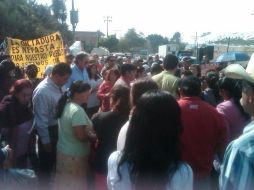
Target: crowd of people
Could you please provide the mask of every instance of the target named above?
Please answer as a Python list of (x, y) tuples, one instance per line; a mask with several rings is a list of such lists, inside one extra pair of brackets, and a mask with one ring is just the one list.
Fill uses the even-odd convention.
[[(191, 57), (184, 57), (179, 61), (175, 55), (169, 54), (161, 61), (158, 56), (151, 57), (146, 61), (141, 59), (133, 61), (128, 57), (120, 59), (112, 55), (102, 58), (97, 55), (89, 55), (83, 51), (74, 56), (70, 54), (66, 55), (66, 62), (46, 67), (44, 78), (37, 78), (38, 70), (35, 64), (30, 64), (23, 68), (19, 68), (6, 56), (2, 56), (0, 62), (0, 121), (1, 137), (0, 162), (2, 166), (0, 171), (8, 172), (7, 168), (19, 171), (29, 169), (34, 172), (35, 179), (34, 185), (27, 186), (23, 189), (82, 190), (86, 189), (97, 190), (111, 189), (116, 190), (127, 190), (131, 189), (140, 190), (150, 189), (209, 190), (219, 189), (224, 190), (248, 190), (253, 188), (254, 182), (254, 171), (253, 167), (254, 157), (254, 133), (252, 119), (254, 115), (254, 78), (242, 68), (235, 68), (231, 65), (225, 69), (218, 68), (205, 57), (202, 64), (193, 64)], [(25, 180), (16, 184), (21, 189)], [(2, 186), (0, 181), (0, 187), (7, 187), (12, 185), (7, 183)]]

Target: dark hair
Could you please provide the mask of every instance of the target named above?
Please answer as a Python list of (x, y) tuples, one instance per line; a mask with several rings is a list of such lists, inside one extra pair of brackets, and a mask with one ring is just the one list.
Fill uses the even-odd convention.
[(66, 56), (66, 58), (74, 59), (74, 55), (70, 53), (68, 53), (64, 56)]
[(167, 54), (163, 61), (163, 63), (164, 69), (168, 70), (172, 70), (176, 68), (179, 62), (177, 57), (175, 55), (171, 54)]
[(118, 113), (122, 115), (128, 116), (129, 114), (130, 109), (129, 98), (130, 91), (128, 87), (120, 85), (118, 85), (113, 87), (110, 93), (110, 97), (112, 98), (112, 107), (113, 111)]
[(217, 72), (213, 70), (208, 70), (206, 73), (206, 77), (205, 77), (208, 87), (212, 89), (213, 91), (216, 102), (219, 102), (221, 97), (220, 98), (218, 85), (219, 77), (219, 76)]
[(181, 77), (193, 76), (192, 75), (194, 74), (189, 70), (184, 70), (183, 72), (182, 70)]
[(142, 189), (143, 181), (149, 189), (165, 189), (166, 185), (170, 179), (171, 180), (181, 161), (181, 156), (180, 135), (182, 130), (181, 115), (180, 107), (174, 97), (167, 92), (161, 91), (150, 91), (142, 95), (137, 104), (134, 110), (127, 133), (125, 146), (123, 150), (123, 154), (118, 165), (118, 174), (121, 181), (120, 168), (126, 161), (130, 166), (130, 178), (132, 183), (136, 189)]
[(79, 52), (75, 57), (74, 63), (77, 64), (79, 64), (77, 63), (85, 58), (88, 58), (89, 56), (87, 53), (83, 52)]
[(89, 64), (96, 64), (96, 60), (94, 59), (89, 58)]
[(33, 79), (37, 77), (38, 71), (38, 67), (34, 64), (30, 64), (25, 68), (25, 72), (29, 79)]
[(163, 71), (163, 70), (160, 64), (156, 63), (152, 65), (151, 68), (150, 72), (152, 76), (153, 75), (158, 74)]
[(55, 65), (54, 66), (52, 70), (52, 75), (56, 75), (56, 74), (60, 76), (65, 76), (63, 75), (69, 74), (69, 76), (72, 72), (71, 68), (70, 67), (70, 66), (65, 63), (59, 63)]
[(205, 78), (206, 78), (207, 83), (210, 88), (214, 89), (216, 85), (218, 85), (217, 83), (219, 79), (219, 76), (217, 72), (213, 70), (209, 70), (211, 71), (207, 71), (206, 74)]
[(10, 55), (4, 54), (0, 54), (0, 62), (2, 62), (4, 60), (11, 60), (11, 59)]
[(123, 58), (122, 57), (118, 57), (116, 60), (116, 62), (118, 65), (122, 65), (123, 63)]
[(226, 77), (224, 77), (222, 78), (218, 81), (218, 86), (220, 90), (222, 89), (226, 91), (228, 96), (230, 97), (228, 98), (237, 98), (239, 101), (241, 97), (241, 88), (240, 81), (238, 81), (234, 79)]
[(87, 91), (91, 89), (90, 85), (87, 83), (82, 82), (84, 81), (74, 81), (71, 85), (69, 90), (64, 93), (58, 102), (56, 114), (56, 118), (60, 118), (61, 117), (68, 99), (73, 97), (75, 93), (82, 93)]
[(143, 94), (148, 91), (154, 90), (158, 90), (159, 88), (156, 82), (151, 79), (147, 78), (142, 78), (144, 79), (139, 79), (133, 83), (132, 87), (131, 88), (132, 103), (134, 107), (136, 105), (139, 99), (142, 95)]
[(106, 58), (106, 62), (110, 61), (113, 57), (115, 60), (115, 56), (111, 55), (110, 55)]
[(137, 66), (137, 73), (141, 73), (140, 74), (144, 72), (145, 70), (146, 69), (142, 66)]
[(17, 80), (25, 78), (25, 73), (24, 68), (22, 68), (19, 66), (15, 66), (14, 73), (16, 81)]
[(221, 90), (221, 89), (225, 90), (229, 98), (233, 98), (234, 102), (237, 106), (242, 115), (247, 119), (248, 117), (240, 103), (241, 95), (241, 87), (242, 89), (241, 81), (239, 80), (234, 79), (226, 77), (223, 77), (223, 78), (219, 80), (218, 85), (219, 89)]
[(201, 77), (201, 68), (199, 64), (193, 64), (189, 66), (192, 67), (196, 69), (198, 73), (198, 76), (196, 77)]
[(138, 67), (138, 66), (142, 65), (144, 61), (142, 60), (144, 59), (137, 59), (139, 60), (135, 60), (133, 64)]
[(135, 65), (131, 64), (123, 64), (122, 66), (121, 64), (120, 72), (122, 76), (126, 75), (127, 72), (129, 72), (137, 70), (137, 67)]
[(95, 77), (94, 79), (96, 80), (100, 79), (100, 76), (97, 70), (96, 64), (89, 64), (87, 67), (87, 72), (90, 80), (91, 78), (92, 80), (92, 71), (91, 73), (92, 67), (95, 67), (96, 69), (97, 74), (96, 72)]
[(184, 96), (200, 96), (201, 92), (201, 83), (200, 79), (194, 76), (189, 76), (185, 77), (179, 81), (178, 85), (179, 89), (183, 92)]
[(15, 70), (15, 66), (14, 61), (13, 63), (10, 59), (6, 59), (0, 62), (0, 79), (5, 79), (3, 78), (9, 77), (9, 73), (10, 71), (14, 71)]
[(105, 70), (105, 80), (108, 81), (110, 80), (110, 76), (113, 72), (116, 76), (116, 78), (119, 78), (120, 77), (120, 73), (118, 69), (108, 69), (110, 70)]
[(9, 93), (13, 95), (15, 95), (19, 93), (24, 89), (27, 88), (31, 88), (32, 90), (32, 84), (29, 80), (25, 79), (21, 79), (16, 81), (15, 82), (12, 86)]

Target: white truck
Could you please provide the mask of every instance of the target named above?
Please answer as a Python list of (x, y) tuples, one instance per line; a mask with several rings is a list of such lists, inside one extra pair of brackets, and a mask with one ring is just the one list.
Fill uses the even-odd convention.
[(169, 53), (175, 54), (178, 50), (179, 52), (179, 45), (177, 44), (165, 44), (167, 45), (163, 45), (159, 46), (158, 50), (158, 54), (160, 57), (164, 57)]
[(100, 48), (93, 48), (93, 51), (92, 49), (91, 54), (96, 54), (101, 57), (102, 56), (108, 56), (110, 53), (108, 49), (103, 47), (98, 47)]

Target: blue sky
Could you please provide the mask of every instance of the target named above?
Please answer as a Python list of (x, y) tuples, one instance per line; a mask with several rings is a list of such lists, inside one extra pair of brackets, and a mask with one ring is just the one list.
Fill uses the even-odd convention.
[[(217, 34), (254, 31), (254, 14), (254, 1), (252, 0), (179, 0), (158, 0), (154, 1), (132, 0), (74, 0), (75, 4), (75, 8), (79, 10), (79, 22), (77, 26), (77, 31), (95, 31), (99, 30), (106, 34), (106, 24), (104, 21), (104, 16), (112, 16), (112, 23), (109, 23), (109, 34), (115, 34), (119, 37), (123, 36), (129, 28), (136, 28), (137, 32), (142, 32), (146, 35), (157, 33), (170, 38), (177, 30), (181, 33), (184, 41), (193, 42), (197, 31), (198, 36), (206, 32), (212, 32), (213, 34)], [(52, 0), (37, 0), (37, 2), (50, 5)], [(71, 8), (71, 0), (66, 0), (68, 15)]]

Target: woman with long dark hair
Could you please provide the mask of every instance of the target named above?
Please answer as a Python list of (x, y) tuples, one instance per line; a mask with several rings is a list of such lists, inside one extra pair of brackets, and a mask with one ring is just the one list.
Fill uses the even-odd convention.
[(90, 92), (90, 85), (81, 81), (77, 81), (72, 83), (70, 90), (63, 95), (60, 99), (57, 108), (58, 128), (59, 126), (58, 135), (59, 137), (57, 145), (57, 161), (56, 174), (55, 189), (69, 189), (82, 190), (86, 189), (86, 180), (88, 169), (88, 157), (90, 150), (89, 140), (96, 138), (93, 132), (92, 127), (92, 123), (82, 107), (80, 106), (84, 103), (86, 103)]
[(222, 103), (218, 104), (216, 108), (218, 112), (222, 114), (226, 120), (227, 124), (229, 128), (229, 142), (239, 137), (242, 133), (244, 127), (246, 123), (249, 118), (247, 114), (244, 111), (240, 103), (241, 95), (241, 87), (240, 82), (235, 79), (225, 77), (221, 79), (220, 79), (218, 83), (219, 91), (220, 94), (223, 99)]
[(88, 99), (87, 106), (87, 112), (89, 117), (91, 118), (93, 114), (97, 113), (99, 109), (100, 103), (100, 101), (97, 96), (97, 92), (99, 87), (102, 82), (102, 80), (97, 70), (96, 64), (89, 64), (87, 68), (88, 75), (90, 80), (89, 83), (91, 87), (91, 92)]
[(96, 132), (98, 139), (97, 147), (95, 153), (94, 165), (95, 173), (95, 189), (100, 190), (107, 189), (106, 181), (107, 167), (107, 161), (110, 154), (116, 149), (117, 137), (120, 130), (123, 125), (128, 119), (130, 109), (129, 100), (129, 88), (120, 85), (113, 87), (110, 93), (111, 110), (107, 112), (101, 112), (95, 115), (93, 119), (93, 126)]
[(131, 189), (140, 190), (151, 189), (155, 190), (166, 189), (177, 189), (181, 190), (192, 189), (193, 177), (192, 170), (186, 163), (182, 162), (181, 156), (180, 135), (182, 130), (181, 117), (181, 113), (178, 104), (173, 96), (166, 92), (160, 91), (151, 91), (142, 95), (134, 109), (127, 133), (126, 142), (123, 151), (116, 151), (111, 154), (108, 161), (108, 172), (107, 181), (109, 189), (120, 190)]

